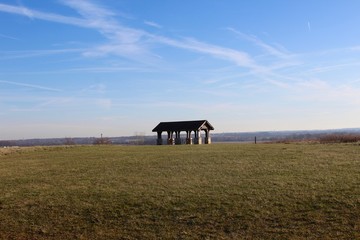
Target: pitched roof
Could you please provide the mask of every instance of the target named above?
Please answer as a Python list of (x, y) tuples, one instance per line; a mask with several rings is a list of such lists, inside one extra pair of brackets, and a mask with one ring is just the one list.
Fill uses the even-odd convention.
[(214, 130), (213, 126), (206, 120), (196, 120), (194, 121), (186, 121), (166, 122), (161, 122), (151, 131), (153, 132), (172, 131), (188, 131), (201, 130), (205, 129)]

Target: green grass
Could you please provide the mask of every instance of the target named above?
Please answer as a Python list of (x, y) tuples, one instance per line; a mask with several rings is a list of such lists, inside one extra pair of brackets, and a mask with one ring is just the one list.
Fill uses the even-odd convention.
[(360, 239), (360, 146), (352, 144), (214, 144), (197, 146), (96, 146), (46, 147), (13, 149), (0, 152), (0, 239)]

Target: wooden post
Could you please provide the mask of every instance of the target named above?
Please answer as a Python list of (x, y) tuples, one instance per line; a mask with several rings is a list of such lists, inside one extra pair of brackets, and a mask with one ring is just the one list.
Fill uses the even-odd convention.
[(180, 145), (181, 144), (180, 131), (176, 131), (175, 134), (176, 135), (175, 139), (175, 143), (176, 145)]
[(254, 138), (255, 144), (257, 144), (257, 139), (255, 135), (255, 140)]
[(163, 132), (159, 131), (157, 133), (158, 136), (157, 141), (157, 145), (162, 145), (162, 133)]

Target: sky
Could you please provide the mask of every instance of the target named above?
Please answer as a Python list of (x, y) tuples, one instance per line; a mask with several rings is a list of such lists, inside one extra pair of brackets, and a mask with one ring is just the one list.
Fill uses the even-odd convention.
[(0, 0), (0, 139), (15, 139), (61, 137), (124, 136), (139, 134), (153, 135), (152, 130), (160, 121), (200, 120), (207, 119), (214, 127), (216, 133), (231, 132), (360, 128), (360, 16), (360, 0), (311, 1), (263, 0), (242, 1), (236, 0), (102, 0), (52, 0), (42, 1), (20, 0)]

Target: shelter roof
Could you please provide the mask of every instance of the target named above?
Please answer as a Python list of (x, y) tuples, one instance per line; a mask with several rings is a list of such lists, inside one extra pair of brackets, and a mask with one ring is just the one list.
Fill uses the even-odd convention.
[(173, 131), (190, 131), (203, 130), (207, 129), (210, 130), (214, 130), (213, 126), (206, 120), (197, 120), (193, 121), (185, 121), (165, 122), (161, 122), (151, 131), (154, 132)]

